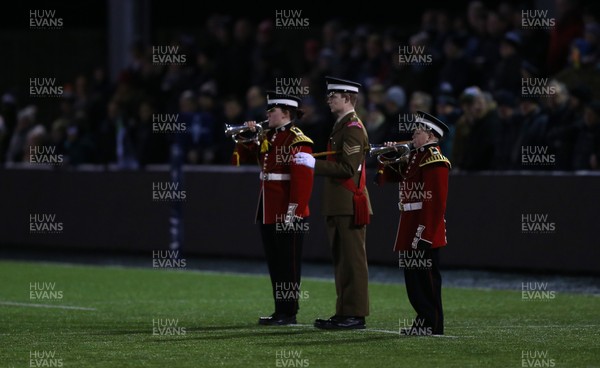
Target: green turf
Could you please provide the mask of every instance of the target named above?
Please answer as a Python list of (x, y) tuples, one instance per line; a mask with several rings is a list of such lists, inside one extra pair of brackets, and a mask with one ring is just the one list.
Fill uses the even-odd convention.
[[(297, 326), (275, 327), (257, 326), (257, 317), (273, 312), (267, 277), (168, 270), (56, 265), (36, 263), (0, 262), (0, 317), (0, 367), (62, 366), (67, 367), (287, 367), (519, 367), (527, 366), (600, 367), (600, 299), (596, 296), (570, 294), (557, 292), (554, 299), (523, 301), (519, 291), (502, 291), (444, 288), (446, 337), (401, 337), (397, 333), (400, 320), (414, 318), (403, 285), (370, 283), (371, 316), (367, 320), (368, 330), (324, 332), (311, 326), (315, 317), (327, 317), (334, 313), (335, 292), (332, 281), (305, 279), (302, 284), (309, 297), (302, 301)], [(55, 283), (55, 291), (62, 291), (62, 299), (30, 300), (30, 287), (32, 283)], [(171, 335), (153, 335), (153, 320), (178, 320), (177, 329), (170, 329)], [(92, 310), (56, 309), (9, 305), (5, 302), (11, 302), (96, 308)], [(523, 361), (522, 352), (529, 352), (536, 357)], [(54, 356), (35, 359), (35, 352)]]

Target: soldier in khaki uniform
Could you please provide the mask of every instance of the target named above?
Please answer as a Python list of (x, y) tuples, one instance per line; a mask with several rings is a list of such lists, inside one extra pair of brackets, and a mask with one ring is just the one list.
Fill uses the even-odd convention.
[(326, 77), (329, 107), (337, 119), (329, 139), (328, 149), (330, 153), (325, 160), (317, 160), (308, 153), (296, 153), (295, 162), (315, 169), (315, 175), (326, 176), (324, 191), (323, 213), (326, 217), (329, 238), (335, 270), (335, 279), (337, 298), (335, 315), (326, 320), (318, 318), (315, 322), (315, 327), (326, 329), (365, 329), (365, 318), (369, 313), (368, 282), (368, 269), (365, 244), (366, 228), (372, 212), (366, 186), (365, 153), (369, 148), (367, 131), (354, 110), (359, 90), (360, 84), (350, 81), (330, 77)]

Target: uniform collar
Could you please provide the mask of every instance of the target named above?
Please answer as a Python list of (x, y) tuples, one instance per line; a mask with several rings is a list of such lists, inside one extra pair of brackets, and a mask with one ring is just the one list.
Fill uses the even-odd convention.
[(285, 131), (285, 130), (290, 128), (291, 127), (290, 124), (292, 123), (291, 119), (290, 121), (283, 125), (274, 129), (276, 132), (280, 132)]
[(416, 150), (419, 152), (423, 152), (429, 148), (431, 147), (435, 147), (439, 145), (439, 142), (429, 142), (431, 143), (427, 143), (418, 149)]
[(355, 111), (356, 110), (352, 109), (350, 110), (343, 115), (339, 117), (336, 121), (336, 123), (340, 122), (342, 119), (352, 113), (355, 113)]

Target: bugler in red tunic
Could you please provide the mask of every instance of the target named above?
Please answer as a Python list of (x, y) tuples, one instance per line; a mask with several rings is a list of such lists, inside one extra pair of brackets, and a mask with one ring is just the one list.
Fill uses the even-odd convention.
[[(256, 220), (266, 224), (280, 223), (285, 222), (285, 217), (290, 215), (305, 218), (310, 214), (308, 203), (311, 195), (313, 184), (313, 170), (305, 166), (295, 164), (293, 158), (296, 153), (301, 152), (312, 153), (313, 141), (299, 129), (290, 123), (285, 126), (269, 130), (266, 134), (265, 141), (259, 146), (253, 143), (237, 143), (231, 162), (235, 165), (257, 162), (262, 169), (260, 174), (261, 186), (257, 211)], [(262, 206), (262, 219), (258, 218)]]
[(376, 180), (380, 186), (386, 181), (399, 182), (399, 208), (401, 212), (400, 220), (395, 243), (394, 251), (401, 251), (419, 249), (438, 248), (447, 245), (445, 220), (444, 216), (448, 189), (449, 172), (451, 165), (448, 159), (440, 153), (440, 149), (437, 143), (432, 143), (423, 146), (411, 153), (408, 163), (398, 170), (398, 165), (380, 165)]

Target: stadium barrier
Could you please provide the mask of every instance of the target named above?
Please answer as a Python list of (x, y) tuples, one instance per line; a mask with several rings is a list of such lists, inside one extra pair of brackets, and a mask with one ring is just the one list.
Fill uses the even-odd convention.
[[(253, 222), (259, 190), (257, 167), (194, 166), (184, 168), (184, 187), (175, 188), (169, 184), (169, 171), (167, 166), (150, 167), (143, 171), (121, 171), (85, 165), (75, 170), (60, 167), (28, 169), (17, 167), (0, 169), (0, 201), (3, 210), (0, 225), (0, 245), (5, 247), (119, 251), (149, 252), (170, 247), (169, 218), (172, 200), (181, 200), (183, 205), (184, 240), (183, 255), (205, 257), (264, 258), (258, 227)], [(460, 267), (495, 270), (541, 271), (577, 273), (598, 273), (599, 243), (594, 232), (598, 226), (597, 201), (600, 176), (594, 173), (509, 172), (505, 173), (451, 174), (447, 213), (448, 247), (442, 252), (442, 264), (448, 268)], [(398, 221), (398, 187), (390, 183), (380, 188), (372, 183), (374, 170), (370, 169), (368, 186), (374, 213), (367, 231), (367, 250), (370, 264), (397, 265), (397, 255), (392, 252)], [(313, 261), (330, 261), (330, 249), (327, 242), (324, 218), (320, 215), (323, 178), (317, 177), (310, 204), (312, 214), (307, 220), (303, 259)]]

